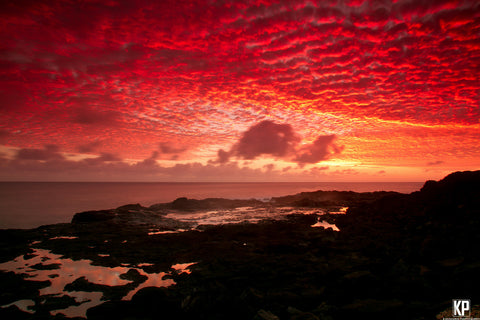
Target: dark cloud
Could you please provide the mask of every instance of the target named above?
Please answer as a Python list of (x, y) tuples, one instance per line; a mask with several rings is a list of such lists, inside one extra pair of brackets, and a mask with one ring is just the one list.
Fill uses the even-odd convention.
[(150, 157), (145, 159), (142, 161), (135, 164), (135, 166), (140, 167), (149, 168), (153, 168), (157, 167), (157, 161), (156, 161), (159, 157), (159, 152), (157, 151), (153, 151)]
[(268, 172), (271, 171), (275, 168), (275, 165), (272, 163), (268, 164), (267, 164), (262, 167)]
[(204, 181), (313, 181), (318, 176), (312, 175), (312, 171), (306, 172), (305, 174), (276, 169), (273, 164), (267, 164), (261, 169), (241, 166), (236, 162), (230, 162), (220, 165), (211, 163), (205, 164), (194, 162), (180, 164), (170, 167), (163, 166), (155, 161), (159, 154), (158, 152), (153, 152), (150, 157), (136, 163), (127, 163), (115, 155), (105, 153), (95, 158), (76, 161), (63, 158), (63, 159), (32, 160), (28, 161), (17, 159), (10, 159), (0, 156), (0, 179), (5, 180), (50, 181)]
[(233, 148), (229, 153), (241, 158), (250, 160), (262, 155), (270, 155), (276, 157), (283, 157), (292, 152), (299, 141), (299, 137), (294, 132), (292, 127), (288, 124), (277, 124), (269, 120), (265, 120), (249, 128), (242, 136), (238, 143)]
[(6, 138), (10, 136), (10, 132), (6, 130), (2, 129), (0, 129), (0, 141), (5, 139)]
[(179, 154), (184, 152), (188, 149), (185, 147), (179, 147), (173, 146), (170, 144), (162, 142), (162, 143), (159, 144), (159, 148), (162, 154)]
[(77, 150), (82, 153), (87, 153), (95, 151), (100, 145), (101, 147), (101, 142), (99, 141), (95, 141), (93, 142), (84, 144), (77, 146)]
[(232, 156), (245, 159), (250, 160), (262, 155), (267, 155), (279, 158), (289, 159), (297, 163), (302, 166), (319, 162), (328, 159), (333, 155), (341, 153), (343, 147), (339, 146), (335, 143), (336, 135), (326, 135), (320, 136), (311, 144), (300, 147), (297, 146), (301, 139), (294, 131), (291, 125), (287, 124), (278, 124), (268, 120), (265, 120), (251, 127), (245, 131), (239, 141), (228, 152), (222, 149), (218, 150), (217, 155), (217, 159), (212, 163), (227, 163)]
[(329, 159), (332, 155), (340, 153), (344, 148), (335, 144), (336, 136), (334, 135), (325, 135), (323, 136), (319, 136), (312, 144), (305, 146), (301, 147), (297, 152), (297, 156), (295, 157), (295, 161), (302, 165), (316, 163), (325, 160)]
[(100, 165), (108, 163), (117, 162), (119, 163), (123, 161), (120, 157), (114, 154), (110, 153), (101, 153), (98, 157), (85, 159), (83, 160), (84, 162), (89, 164), (90, 165)]
[(114, 154), (110, 153), (101, 153), (101, 155), (96, 159), (99, 159), (99, 161), (106, 162), (118, 161), (122, 161), (122, 159), (118, 156)]
[(15, 157), (16, 160), (40, 160), (40, 161), (60, 159), (64, 159), (63, 155), (59, 152), (60, 148), (58, 146), (49, 144), (50, 145), (45, 145), (44, 149), (29, 148), (19, 149)]
[(443, 164), (446, 162), (439, 160), (435, 161), (429, 162), (425, 165), (430, 166), (434, 166)]
[(224, 163), (228, 162), (230, 157), (230, 153), (223, 150), (224, 149), (219, 149), (217, 153), (217, 160), (216, 162), (220, 163)]

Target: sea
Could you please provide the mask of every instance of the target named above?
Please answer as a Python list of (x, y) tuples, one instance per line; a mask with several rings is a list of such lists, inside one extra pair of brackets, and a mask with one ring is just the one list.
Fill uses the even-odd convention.
[(202, 199), (212, 197), (234, 199), (252, 199), (267, 200), (274, 197), (319, 190), (328, 191), (334, 190), (341, 191), (368, 192), (379, 191), (394, 191), (402, 193), (409, 193), (420, 190), (424, 182), (295, 182), (235, 183), (173, 183), (105, 182), (0, 182), (0, 229), (28, 229), (50, 224), (70, 222), (75, 213), (90, 210), (112, 209), (127, 204), (134, 204), (138, 203), (144, 206), (160, 203), (170, 202), (180, 197), (185, 197), (195, 199)]

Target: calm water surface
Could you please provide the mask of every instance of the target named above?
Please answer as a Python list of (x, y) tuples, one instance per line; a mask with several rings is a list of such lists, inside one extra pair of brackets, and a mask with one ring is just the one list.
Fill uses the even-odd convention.
[(210, 197), (217, 197), (235, 199), (265, 199), (308, 191), (325, 190), (331, 190), (364, 192), (381, 190), (408, 193), (419, 190), (424, 183), (419, 182), (383, 183), (316, 183), (312, 182), (302, 183), (156, 183), (107, 183), (45, 182), (0, 182), (0, 228), (33, 228), (41, 225), (65, 222), (69, 222), (74, 213), (83, 211), (115, 208), (124, 204), (137, 203), (147, 206), (157, 203), (169, 202), (179, 197), (184, 197), (200, 199)]

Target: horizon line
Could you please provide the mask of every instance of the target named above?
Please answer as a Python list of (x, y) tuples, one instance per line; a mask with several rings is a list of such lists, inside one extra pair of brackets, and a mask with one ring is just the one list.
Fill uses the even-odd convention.
[(0, 180), (0, 183), (61, 183), (423, 183), (429, 180), (415, 181), (68, 181), (60, 180), (62, 181), (50, 180)]

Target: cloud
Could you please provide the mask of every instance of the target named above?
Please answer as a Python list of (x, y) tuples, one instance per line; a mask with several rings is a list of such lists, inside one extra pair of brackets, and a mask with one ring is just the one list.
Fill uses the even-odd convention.
[(276, 157), (284, 157), (292, 152), (299, 141), (299, 137), (295, 133), (290, 124), (277, 124), (269, 120), (265, 120), (251, 127), (246, 131), (243, 134), (238, 142), (229, 153), (238, 157), (249, 160), (255, 159), (257, 157), (263, 155), (268, 155)]
[(118, 156), (114, 154), (110, 153), (101, 153), (99, 157), (95, 159), (97, 159), (100, 161), (105, 162), (122, 161), (122, 159)]
[(268, 172), (272, 171), (275, 167), (275, 164), (271, 163), (269, 164), (267, 164), (263, 166), (263, 170), (264, 169)]
[(218, 150), (215, 163), (227, 163), (232, 156), (243, 159), (252, 160), (260, 156), (270, 156), (276, 158), (281, 158), (296, 162), (301, 166), (316, 163), (328, 159), (333, 155), (341, 153), (343, 147), (339, 146), (335, 143), (336, 135), (324, 135), (320, 136), (311, 144), (299, 147), (298, 146), (301, 139), (295, 132), (290, 124), (279, 124), (266, 120), (254, 125), (244, 132), (238, 142), (234, 144), (230, 151)]
[(10, 132), (8, 130), (0, 129), (0, 139), (3, 139), (9, 136), (10, 136)]
[[(79, 161), (47, 156), (36, 156), (28, 161), (16, 158), (10, 159), (0, 156), (0, 180), (49, 181), (204, 181), (314, 181), (319, 175), (312, 175), (312, 171), (301, 173), (278, 169), (272, 164), (268, 164), (261, 168), (250, 168), (246, 166), (242, 166), (237, 162), (230, 162), (220, 165), (211, 163), (203, 164), (196, 162), (183, 163), (167, 167), (156, 161), (159, 153), (154, 151), (149, 158), (133, 163), (128, 163), (122, 160), (116, 155), (104, 153), (95, 158), (85, 159)], [(316, 173), (323, 174), (319, 172), (325, 169), (319, 168)]]
[(344, 169), (340, 170), (336, 170), (330, 173), (333, 175), (357, 175), (361, 173), (357, 170), (353, 169)]
[(84, 144), (77, 146), (77, 150), (82, 153), (89, 153), (95, 151), (102, 143), (99, 141), (96, 141), (92, 142)]
[(114, 111), (108, 110), (96, 110), (92, 108), (88, 107), (78, 107), (73, 113), (71, 117), (72, 122), (85, 125), (111, 126), (118, 122), (119, 118), (119, 113)]
[(435, 161), (429, 162), (428, 161), (426, 165), (429, 166), (434, 166), (443, 164), (446, 162), (439, 160)]
[(163, 142), (159, 144), (159, 148), (162, 153), (167, 154), (179, 154), (184, 152), (188, 149), (185, 147), (176, 147), (164, 142)]
[(153, 151), (150, 157), (145, 159), (142, 161), (137, 163), (136, 165), (140, 167), (155, 167), (157, 164), (156, 160), (157, 160), (159, 156), (159, 152), (157, 151)]
[(339, 154), (344, 148), (335, 144), (336, 135), (325, 135), (323, 136), (319, 136), (312, 144), (305, 146), (301, 147), (297, 152), (297, 156), (295, 157), (295, 161), (302, 165), (316, 163), (325, 160), (329, 159), (332, 155)]
[(29, 148), (19, 149), (15, 157), (16, 160), (34, 160), (32, 161), (38, 160), (43, 161), (47, 160), (64, 159), (63, 155), (59, 152), (60, 148), (55, 145), (50, 144), (45, 146), (43, 149)]
[(118, 156), (114, 154), (110, 153), (101, 153), (98, 157), (94, 158), (90, 158), (82, 160), (83, 161), (91, 165), (96, 165), (105, 163), (118, 162), (122, 162), (123, 160)]
[(167, 160), (175, 161), (180, 159), (181, 155), (187, 151), (188, 147), (185, 146), (179, 147), (172, 143), (163, 142), (158, 144), (159, 148), (156, 157), (160, 159)]
[(217, 158), (216, 162), (219, 163), (224, 163), (228, 162), (230, 157), (230, 153), (226, 151), (222, 150), (224, 149), (219, 149), (217, 153)]
[[(197, 146), (199, 157), (205, 157), (211, 146), (237, 142), (237, 129), (266, 117), (280, 123), (285, 122), (305, 132), (342, 133), (342, 141), (349, 141), (351, 159), (389, 162), (402, 153), (405, 161), (426, 163), (420, 156), (431, 151), (431, 145), (439, 145), (436, 155), (451, 165), (460, 157), (472, 162), (478, 158), (478, 91), (478, 19), (480, 8), (477, 1), (389, 1), (300, 1), (292, 4), (282, 1), (216, 2), (215, 6), (205, 6), (203, 2), (164, 0), (155, 2), (140, 0), (136, 1), (85, 2), (53, 1), (10, 1), (1, 9), (0, 96), (0, 124), (12, 134), (5, 139), (11, 148), (42, 148), (45, 137), (51, 135), (69, 152), (73, 152), (81, 139), (92, 141), (101, 133), (107, 150), (138, 159), (148, 157), (149, 148), (163, 139), (175, 139), (177, 146)], [(298, 157), (306, 163), (322, 156), (322, 147), (311, 145), (312, 150), (303, 150), (298, 155), (278, 156), (279, 152), (258, 154), (254, 149), (237, 153), (229, 148), (217, 158), (224, 164), (232, 157), (246, 158), (263, 156), (290, 159)], [(412, 127), (429, 136), (429, 143), (420, 140), (390, 143), (392, 131), (398, 137)], [(178, 153), (162, 152), (164, 159), (174, 159)], [(318, 137), (310, 134), (302, 138), (313, 141)], [(372, 152), (372, 145), (382, 145)], [(442, 129), (442, 136), (434, 135)]]

